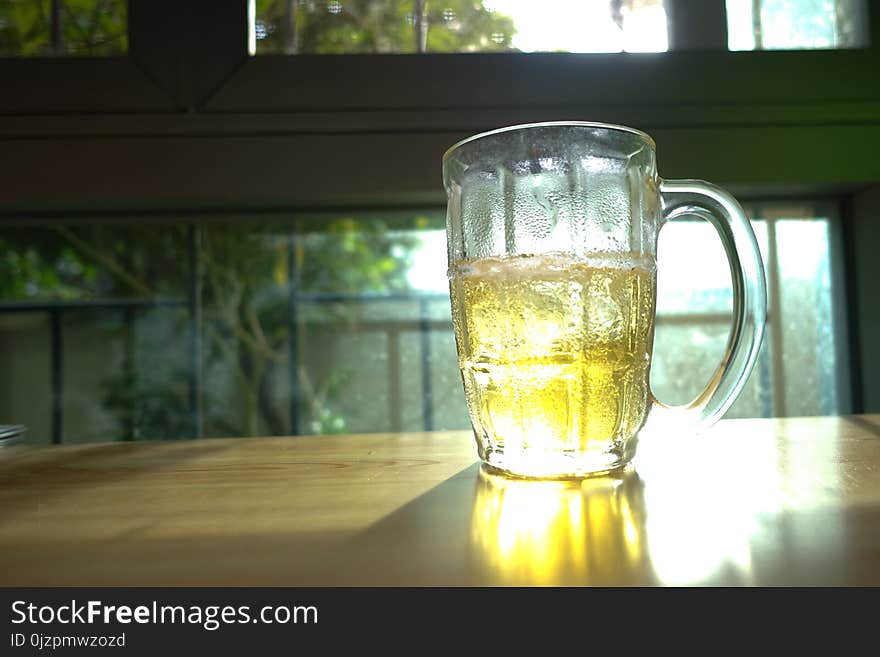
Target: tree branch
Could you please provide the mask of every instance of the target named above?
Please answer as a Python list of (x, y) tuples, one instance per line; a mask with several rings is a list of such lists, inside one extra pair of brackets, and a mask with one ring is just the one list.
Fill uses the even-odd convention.
[(117, 263), (115, 259), (95, 248), (79, 237), (68, 228), (64, 226), (58, 226), (55, 230), (75, 248), (105, 267), (115, 276), (138, 292), (146, 296), (151, 296), (153, 291), (149, 286), (130, 274), (122, 267)]

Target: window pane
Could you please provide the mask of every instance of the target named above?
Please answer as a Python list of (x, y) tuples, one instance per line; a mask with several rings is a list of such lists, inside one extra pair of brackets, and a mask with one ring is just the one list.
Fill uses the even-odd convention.
[(728, 45), (730, 50), (859, 48), (867, 46), (866, 9), (864, 0), (726, 0), (728, 31)]
[[(748, 417), (834, 414), (846, 408), (837, 387), (845, 364), (837, 361), (836, 350), (837, 332), (845, 329), (835, 326), (831, 275), (830, 220), (812, 207), (794, 207), (777, 204), (747, 206), (764, 260), (769, 289), (768, 320), (759, 360), (741, 396), (728, 412), (727, 417)], [(729, 332), (732, 303), (730, 276), (724, 252), (713, 228), (704, 222), (681, 221), (669, 224), (661, 231), (658, 258), (658, 317), (651, 377), (654, 394), (667, 403), (679, 404), (689, 402), (703, 389), (723, 356)]]
[(801, 220), (797, 219), (783, 219), (775, 222), (779, 273), (783, 285), (781, 301), (781, 347), (786, 355), (783, 364), (785, 403), (784, 413), (790, 415), (832, 414), (840, 409), (836, 386), (828, 384), (836, 377), (834, 333), (828, 230), (828, 219)]
[(0, 57), (63, 56), (105, 56), (123, 54), (128, 50), (127, 17), (127, 0), (3, 0), (0, 4)]
[(357, 432), (467, 427), (467, 422), (452, 333), (445, 273), (445, 232), (440, 215), (372, 218), (362, 214), (356, 218), (318, 219), (313, 226), (301, 223), (293, 238), (296, 244), (296, 340), (300, 362), (297, 380), (300, 412), (299, 428), (304, 433)]
[(175, 439), (192, 437), (193, 429), (189, 403), (189, 313), (182, 307), (159, 307), (135, 308), (122, 306), (114, 308), (67, 310), (62, 313), (61, 385), (62, 397), (61, 430), (63, 443), (93, 442), (111, 439)]
[[(0, 424), (27, 424), (30, 442), (109, 440), (453, 429), (469, 428), (451, 325), (446, 273), (446, 240), (442, 208), (424, 212), (363, 212), (206, 222), (172, 221), (65, 222), (0, 226), (0, 354), (6, 373), (0, 388)], [(769, 324), (756, 369), (728, 417), (825, 414), (844, 411), (848, 400), (837, 386), (846, 363), (838, 361), (830, 243), (831, 211), (814, 205), (761, 204), (748, 208), (766, 264), (770, 291)], [(705, 386), (726, 347), (732, 302), (724, 250), (710, 225), (697, 221), (676, 221), (660, 231), (658, 310), (652, 377), (653, 392), (667, 403), (687, 403)]]
[(0, 380), (0, 424), (21, 424), (27, 427), (27, 442), (44, 443), (50, 442), (52, 434), (51, 413), (51, 384), (50, 321), (48, 313), (13, 313), (8, 311), (0, 313), (0, 352), (5, 374)]
[(446, 0), (442, 2), (410, 0), (257, 0), (255, 34), (258, 54), (276, 53), (303, 54), (461, 52), (529, 52), (544, 51), (569, 52), (666, 51), (667, 47), (666, 17), (663, 0), (545, 0), (539, 3), (532, 0)]
[(116, 439), (187, 437), (193, 435), (188, 393), (191, 344), (189, 228), (175, 224), (119, 222), (4, 225), (0, 229), (0, 347), (8, 381), (15, 383), (0, 396), (0, 416), (16, 418), (28, 426), (29, 442), (81, 442)]

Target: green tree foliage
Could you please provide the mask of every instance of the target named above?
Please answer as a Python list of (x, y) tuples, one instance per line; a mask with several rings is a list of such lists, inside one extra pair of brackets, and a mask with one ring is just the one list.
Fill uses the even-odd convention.
[[(480, 0), (424, 0), (422, 21), (418, 17), (416, 0), (257, 0), (259, 52), (316, 54), (367, 53), (410, 53), (422, 51), (421, 41), (426, 52), (461, 52), (510, 51), (514, 28), (512, 18), (489, 11)], [(420, 29), (425, 32), (420, 40)]]
[(127, 0), (56, 0), (60, 8), (58, 38), (53, 42), (52, 17), (53, 0), (4, 0), (0, 5), (0, 56), (88, 55), (99, 56), (120, 54), (127, 52)]
[(186, 226), (121, 225), (113, 222), (11, 226), (5, 227), (0, 235), (0, 299), (22, 301), (81, 301), (118, 298), (141, 298), (173, 295), (179, 286), (181, 262), (186, 262), (184, 248)]

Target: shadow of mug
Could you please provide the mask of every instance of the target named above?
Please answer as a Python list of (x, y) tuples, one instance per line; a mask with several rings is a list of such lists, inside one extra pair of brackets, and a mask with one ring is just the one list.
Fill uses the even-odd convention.
[(574, 585), (620, 586), (650, 584), (656, 580), (648, 553), (645, 520), (644, 485), (634, 470), (578, 481), (535, 481), (508, 479), (481, 468), (477, 480), (470, 532), (470, 559), (472, 568), (488, 583), (499, 585), (531, 586)]

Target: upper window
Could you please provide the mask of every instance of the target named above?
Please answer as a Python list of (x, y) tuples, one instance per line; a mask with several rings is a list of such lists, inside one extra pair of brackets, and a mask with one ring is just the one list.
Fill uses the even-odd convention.
[(733, 51), (772, 49), (834, 49), (863, 47), (867, 45), (865, 0), (726, 0), (728, 28), (728, 48)]
[[(256, 0), (255, 39), (257, 54), (349, 54), (515, 52), (661, 52), (669, 49), (668, 24), (667, 0), (441, 0)], [(868, 45), (865, 0), (726, 0), (728, 44), (729, 50), (858, 48)], [(686, 16), (687, 29), (697, 29), (701, 22), (717, 20), (712, 12)]]
[(512, 52), (584, 52), (665, 51), (667, 47), (667, 26), (663, 0), (465, 0), (261, 0), (257, 0), (255, 28), (257, 54), (275, 53), (298, 54), (336, 54)]
[(100, 56), (124, 54), (128, 49), (128, 4), (126, 0), (0, 0), (0, 57), (67, 56), (75, 55)]
[[(667, 0), (431, 0), (254, 0), (254, 40), (257, 54), (354, 54), (511, 52), (661, 52), (669, 49)], [(128, 50), (128, 0), (0, 0), (0, 57), (67, 56), (75, 55), (98, 56), (125, 54)], [(728, 44), (729, 50), (858, 48), (868, 46), (866, 0), (726, 0)], [(688, 30), (701, 22), (689, 16)]]

